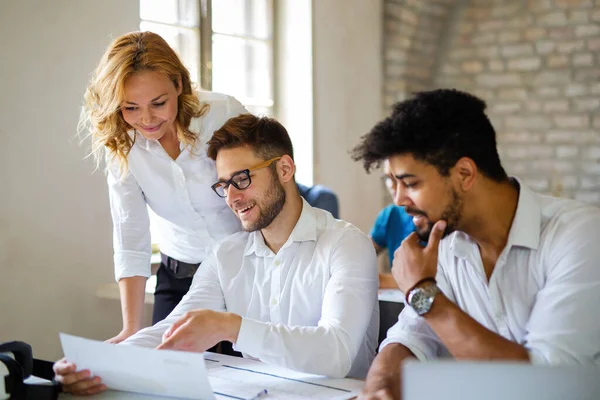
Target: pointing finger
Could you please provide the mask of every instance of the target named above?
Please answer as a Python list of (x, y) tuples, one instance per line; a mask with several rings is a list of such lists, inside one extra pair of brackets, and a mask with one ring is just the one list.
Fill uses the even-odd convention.
[(183, 339), (185, 339), (187, 331), (189, 324), (187, 320), (179, 320), (180, 323), (177, 327), (174, 323), (171, 328), (171, 332), (169, 336), (164, 338), (162, 343), (156, 349), (181, 349)]
[(188, 321), (189, 317), (187, 313), (186, 314), (173, 323), (163, 334), (162, 338), (163, 342), (173, 335), (174, 332), (179, 329), (179, 327)]
[(437, 251), (439, 242), (442, 238), (447, 225), (446, 221), (442, 220), (438, 220), (433, 227), (433, 228), (429, 237), (428, 243), (426, 247), (429, 250), (433, 250)]

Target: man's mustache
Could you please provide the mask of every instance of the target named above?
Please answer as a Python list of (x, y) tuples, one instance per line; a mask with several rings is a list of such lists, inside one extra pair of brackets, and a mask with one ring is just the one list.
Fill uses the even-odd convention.
[(405, 211), (409, 214), (416, 216), (416, 215), (420, 215), (425, 217), (428, 218), (427, 214), (421, 210), (409, 206), (405, 206)]

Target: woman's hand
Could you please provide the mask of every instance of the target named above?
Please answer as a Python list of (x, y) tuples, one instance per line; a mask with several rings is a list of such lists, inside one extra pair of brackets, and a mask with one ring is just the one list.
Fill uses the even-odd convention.
[(124, 328), (118, 335), (114, 337), (107, 340), (106, 339), (106, 343), (117, 344), (123, 341), (138, 331), (134, 329), (128, 329)]

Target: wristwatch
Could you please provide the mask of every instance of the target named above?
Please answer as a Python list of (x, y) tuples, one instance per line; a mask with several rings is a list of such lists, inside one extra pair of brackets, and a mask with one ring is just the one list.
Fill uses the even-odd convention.
[(429, 312), (433, 304), (435, 297), (440, 291), (434, 280), (431, 280), (418, 285), (409, 291), (407, 298), (408, 305), (410, 305), (417, 314), (421, 316)]

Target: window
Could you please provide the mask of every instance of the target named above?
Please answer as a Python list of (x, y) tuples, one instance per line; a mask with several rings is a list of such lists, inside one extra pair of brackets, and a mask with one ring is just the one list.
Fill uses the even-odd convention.
[(200, 83), (203, 89), (232, 95), (245, 105), (249, 111), (258, 114), (273, 115), (274, 100), (273, 75), (273, 0), (140, 0), (141, 30), (148, 30), (160, 34), (178, 53), (189, 70), (194, 81)]
[(198, 4), (197, 0), (140, 0), (140, 16), (141, 20), (140, 27), (140, 31), (151, 31), (156, 33), (163, 37), (169, 44), (180, 56), (191, 74), (191, 79), (196, 82), (200, 82), (200, 35), (199, 22), (200, 18)]
[[(179, 55), (191, 74), (191, 79), (203, 89), (227, 94), (235, 97), (253, 114), (273, 116), (274, 112), (273, 57), (273, 0), (140, 0), (140, 30), (154, 32), (162, 36)], [(159, 237), (156, 225), (156, 216), (149, 207), (153, 252), (158, 251), (157, 241)]]

